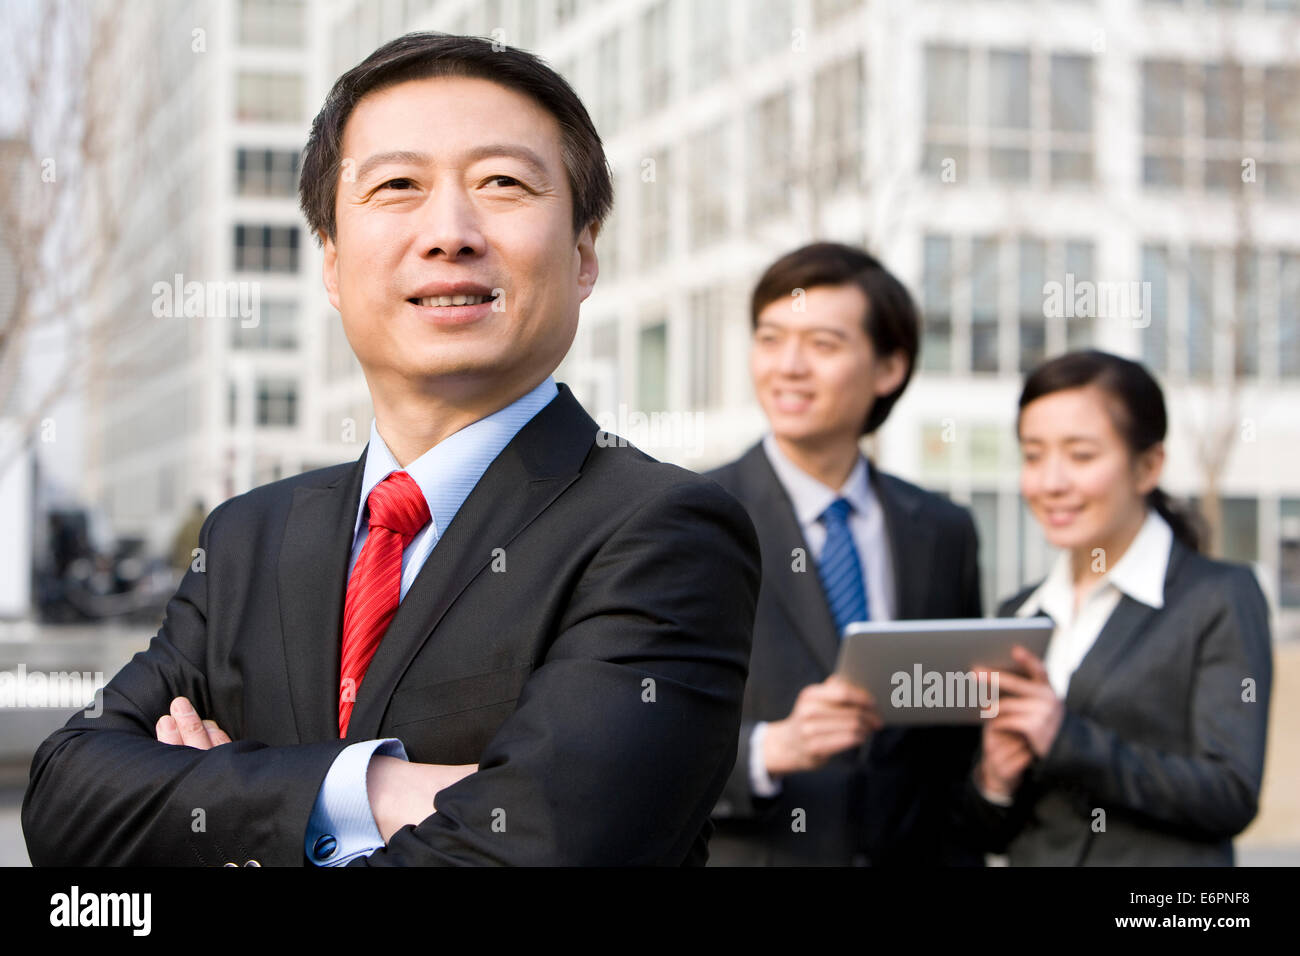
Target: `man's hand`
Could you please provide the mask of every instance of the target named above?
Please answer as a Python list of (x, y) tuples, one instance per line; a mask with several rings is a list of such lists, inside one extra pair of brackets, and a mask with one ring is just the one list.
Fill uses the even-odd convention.
[(407, 824), (417, 825), (437, 811), (433, 801), (437, 793), (478, 770), (478, 764), (456, 765), (444, 765), (413, 763), (394, 757), (376, 756), (371, 758), (366, 777), (367, 792), (375, 821), (383, 840), (386, 844), (393, 834)]
[(181, 695), (171, 702), (169, 715), (161, 716), (156, 725), (156, 736), (159, 741), (168, 744), (188, 746), (203, 750), (231, 742), (231, 738), (212, 720), (202, 720), (189, 700)]
[(801, 690), (789, 718), (769, 723), (763, 742), (764, 758), (769, 775), (775, 777), (792, 773), (820, 769), (835, 754), (862, 744), (869, 734), (882, 726), (874, 701), (867, 691), (833, 674), (821, 683), (807, 686)]

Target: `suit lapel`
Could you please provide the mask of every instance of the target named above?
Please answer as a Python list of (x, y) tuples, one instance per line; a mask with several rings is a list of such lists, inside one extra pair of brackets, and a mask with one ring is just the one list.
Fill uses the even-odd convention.
[[(822, 587), (816, 566), (795, 514), (794, 506), (773, 470), (760, 441), (743, 456), (738, 467), (747, 487), (747, 502), (756, 518), (754, 523), (759, 538), (765, 585), (771, 585), (778, 603), (783, 607), (797, 633), (824, 671), (828, 673), (834, 670), (839, 652), (839, 635)], [(794, 551), (801, 548), (804, 558), (804, 571), (793, 571)]]
[(285, 527), (277, 569), (277, 591), (279, 600), (284, 653), (292, 708), (300, 743), (337, 737), (342, 613), (359, 498), (366, 457), (365, 451), (349, 471), (328, 485), (296, 487)]
[[(1158, 611), (1124, 594), (1071, 678), (1066, 696), (1066, 704), (1072, 710), (1083, 712), (1099, 690), (1102, 684), (1142, 634)], [(1171, 591), (1178, 569), (1188, 550), (1180, 542), (1174, 541), (1165, 580), (1165, 602), (1167, 607), (1171, 599)]]
[(930, 522), (923, 521), (918, 499), (872, 465), (870, 469), (872, 485), (884, 518), (884, 524), (891, 560), (895, 591), (894, 618), (899, 620), (924, 618), (930, 616), (927, 610), (927, 589), (933, 585), (928, 566), (932, 552), (935, 530)]
[(394, 690), (407, 668), (431, 636), (449, 608), (475, 578), (491, 562), (494, 548), (508, 548), (508, 544), (576, 480), (597, 433), (597, 426), (562, 383), (557, 397), (529, 421), (490, 465), (442, 535), (402, 601), (362, 681), (349, 725), (348, 741), (376, 738)]

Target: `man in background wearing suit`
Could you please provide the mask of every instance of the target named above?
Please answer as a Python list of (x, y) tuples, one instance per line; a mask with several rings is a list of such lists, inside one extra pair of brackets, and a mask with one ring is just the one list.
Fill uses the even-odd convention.
[(158, 635), (104, 689), (102, 717), (75, 716), (36, 752), (22, 818), (32, 863), (194, 865), (682, 864), (704, 862), (712, 809), (733, 762), (759, 576), (756, 538), (743, 508), (713, 483), (610, 440), (552, 374), (575, 337), (578, 310), (598, 276), (594, 237), (613, 200), (608, 168), (589, 116), (567, 83), (533, 56), (479, 39), (413, 33), (387, 44), (339, 79), (314, 123), (304, 157), (300, 196), (309, 225), (324, 245), (324, 283), (363, 368), (376, 413), (361, 459), (263, 486), (221, 504), (202, 525), (200, 561), (185, 576)]
[(753, 291), (751, 375), (772, 431), (738, 460), (708, 474), (745, 504), (760, 536), (763, 572), (736, 764), (716, 810), (711, 862), (738, 865), (830, 864), (887, 865), (979, 864), (982, 858), (955, 835), (950, 819), (979, 743), (979, 728), (882, 729), (869, 694), (832, 675), (843, 628), (852, 621), (981, 616), (976, 531), (967, 510), (876, 469), (859, 451), (859, 439), (879, 427), (906, 386), (918, 353), (919, 318), (907, 290), (868, 253), (841, 244), (818, 243), (791, 252), (769, 267)]

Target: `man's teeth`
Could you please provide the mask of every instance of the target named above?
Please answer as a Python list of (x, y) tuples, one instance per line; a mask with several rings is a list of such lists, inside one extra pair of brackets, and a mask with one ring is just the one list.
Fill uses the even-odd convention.
[(419, 305), (427, 307), (439, 307), (469, 305), (476, 305), (493, 299), (492, 295), (456, 295), (452, 296), (440, 296), (417, 299)]

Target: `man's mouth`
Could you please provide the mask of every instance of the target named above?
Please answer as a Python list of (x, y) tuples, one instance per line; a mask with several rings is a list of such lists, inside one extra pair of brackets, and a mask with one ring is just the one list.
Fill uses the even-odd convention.
[(426, 307), (449, 307), (456, 306), (477, 305), (495, 300), (496, 296), (492, 294), (485, 295), (464, 295), (438, 296), (422, 298), (409, 298), (407, 302)]

